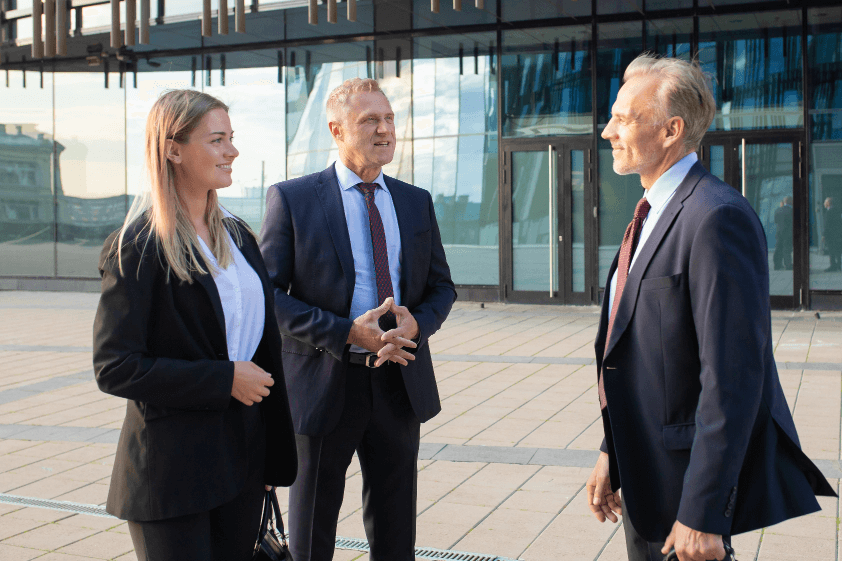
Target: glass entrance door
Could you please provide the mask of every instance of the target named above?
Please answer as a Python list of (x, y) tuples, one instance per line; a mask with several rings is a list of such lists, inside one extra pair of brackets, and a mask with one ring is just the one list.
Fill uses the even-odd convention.
[(792, 308), (803, 304), (802, 292), (807, 275), (803, 265), (801, 241), (801, 210), (804, 191), (801, 169), (800, 143), (796, 135), (772, 136), (724, 135), (707, 139), (702, 149), (702, 161), (711, 172), (741, 192), (751, 204), (761, 221), (766, 235), (770, 278), (770, 293), (772, 306), (782, 308)]
[(510, 301), (569, 304), (593, 303), (593, 270), (592, 243), (593, 218), (591, 155), (590, 141), (579, 139), (556, 139), (513, 141), (504, 144), (504, 227), (507, 232), (504, 265), (505, 298)]

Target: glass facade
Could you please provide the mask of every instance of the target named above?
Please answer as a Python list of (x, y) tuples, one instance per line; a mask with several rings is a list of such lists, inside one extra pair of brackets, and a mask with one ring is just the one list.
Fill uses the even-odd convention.
[[(430, 191), (455, 283), (488, 299), (505, 298), (513, 291), (538, 300), (555, 291), (597, 302), (633, 209), (643, 193), (638, 177), (615, 174), (609, 143), (601, 139), (627, 65), (643, 51), (699, 61), (712, 80), (718, 110), (700, 155), (712, 173), (744, 192), (766, 229), (773, 304), (791, 307), (804, 304), (804, 290), (842, 297), (842, 124), (842, 8), (808, 0), (805, 8), (783, 9), (780, 2), (673, 0), (545, 0), (463, 1), (461, 12), (448, 0), (433, 14), (428, 0), (358, 0), (356, 22), (347, 19), (345, 2), (339, 4), (337, 24), (327, 23), (326, 4), (318, 5), (319, 25), (308, 25), (306, 7), (278, 1), (247, 14), (247, 34), (235, 34), (233, 12), (229, 16), (230, 35), (218, 35), (215, 17), (212, 37), (201, 37), (197, 20), (200, 4), (186, 0), (152, 2), (151, 43), (115, 52), (109, 49), (110, 6), (88, 2), (70, 11), (71, 57), (30, 61), (31, 18), (6, 19), (0, 77), (0, 278), (96, 278), (96, 262), (103, 239), (120, 224), (132, 199), (144, 187), (143, 142), (146, 114), (162, 91), (194, 87), (227, 102), (240, 155), (234, 166), (234, 184), (220, 195), (224, 205), (259, 230), (263, 218), (266, 188), (279, 181), (321, 171), (338, 157), (323, 107), (330, 91), (348, 77), (377, 78), (396, 112), (398, 147), (385, 173)], [(84, 61), (85, 47), (101, 43), (106, 62)], [(548, 146), (559, 148), (557, 176), (551, 172)], [(31, 7), (31, 0), (17, 0), (6, 8)]]
[(809, 214), (809, 268), (810, 288), (816, 290), (842, 290), (842, 272), (839, 265), (842, 252), (842, 7), (828, 7), (809, 10), (808, 65), (812, 93), (809, 114), (809, 125), (811, 141), (809, 181), (810, 185)]

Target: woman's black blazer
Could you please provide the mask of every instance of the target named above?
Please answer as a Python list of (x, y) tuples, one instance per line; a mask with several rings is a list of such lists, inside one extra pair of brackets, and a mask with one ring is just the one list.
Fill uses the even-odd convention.
[[(223, 308), (211, 274), (194, 274), (192, 283), (183, 282), (167, 272), (166, 265), (141, 216), (125, 234), (122, 253), (123, 275), (118, 268), (115, 231), (105, 242), (99, 264), (102, 280), (102, 292), (93, 328), (93, 362), (97, 382), (101, 391), (128, 399), (125, 421), (120, 435), (106, 507), (107, 511), (119, 518), (136, 521), (158, 520), (210, 510), (238, 496), (247, 478), (249, 454), (243, 419), (248, 407), (231, 397), (234, 365), (228, 358)], [(229, 231), (238, 228), (242, 242), (240, 250), (261, 279), (265, 298), (265, 322), (262, 339), (252, 361), (274, 376), (271, 392), (259, 405), (266, 425), (265, 483), (288, 487), (297, 477), (297, 456), (281, 358), (281, 340), (274, 314), (273, 292), (256, 241), (236, 219), (224, 219)]]

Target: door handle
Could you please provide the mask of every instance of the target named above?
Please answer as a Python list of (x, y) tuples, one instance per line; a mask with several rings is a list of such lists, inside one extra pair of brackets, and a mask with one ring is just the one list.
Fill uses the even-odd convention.
[(549, 222), (548, 227), (549, 265), (549, 297), (554, 298), (554, 285), (553, 280), (555, 271), (556, 237), (556, 214), (555, 193), (557, 189), (556, 153), (553, 145), (548, 145), (548, 171), (549, 175), (548, 184), (548, 217)]

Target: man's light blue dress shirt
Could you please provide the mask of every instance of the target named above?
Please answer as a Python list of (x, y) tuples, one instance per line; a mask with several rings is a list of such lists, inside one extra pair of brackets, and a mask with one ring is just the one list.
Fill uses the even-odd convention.
[[(696, 153), (692, 152), (677, 162), (668, 170), (659, 177), (649, 190), (644, 192), (644, 196), (650, 204), (650, 210), (643, 224), (638, 244), (630, 264), (629, 273), (634, 266), (636, 259), (655, 227), (664, 209), (691, 168), (698, 160)], [(617, 280), (616, 270), (610, 281), (609, 306), (608, 312), (610, 320)]]
[[(363, 181), (337, 158), (335, 169), (340, 189), (353, 257), (355, 273), (355, 284), (351, 305), (350, 318), (353, 319), (380, 305), (378, 298), (369, 220), (364, 196), (355, 186)], [(381, 171), (374, 181), (379, 187), (375, 192), (375, 204), (379, 211), (383, 225), (387, 246), (388, 261), (395, 302), (400, 306), (401, 244), (399, 226), (392, 198)], [(360, 348), (354, 346), (350, 349), (355, 352), (367, 352)]]

